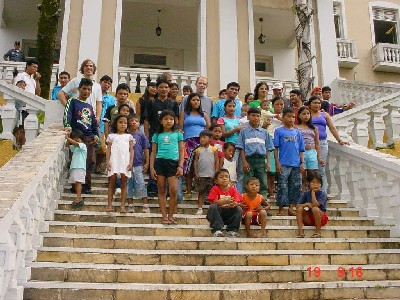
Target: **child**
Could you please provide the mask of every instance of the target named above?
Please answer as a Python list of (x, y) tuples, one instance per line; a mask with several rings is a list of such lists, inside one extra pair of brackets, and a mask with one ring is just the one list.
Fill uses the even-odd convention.
[[(157, 180), (158, 192), (158, 199), (162, 216), (162, 224), (166, 225), (177, 224), (173, 216), (177, 202), (178, 177), (183, 175), (184, 145), (182, 132), (176, 130), (176, 116), (174, 112), (169, 110), (165, 110), (160, 113), (159, 120), (160, 125), (157, 133), (154, 134), (152, 140), (152, 149), (150, 161), (150, 168), (152, 179)], [(169, 211), (167, 216), (166, 199), (166, 180), (168, 183), (170, 200), (169, 201)]]
[(133, 198), (133, 194), (138, 198), (142, 198), (143, 206), (142, 213), (150, 213), (150, 210), (147, 199), (147, 190), (145, 184), (144, 175), (147, 171), (149, 166), (149, 151), (150, 145), (148, 140), (144, 133), (139, 131), (140, 121), (139, 116), (133, 115), (128, 118), (128, 126), (129, 124), (128, 132), (132, 135), (133, 139), (134, 155), (133, 163), (132, 176), (128, 181), (128, 193), (127, 200), (129, 205), (128, 212), (134, 212)]
[(293, 109), (289, 108), (283, 110), (283, 119), (282, 117), (283, 126), (276, 129), (274, 135), (274, 144), (275, 148), (274, 153), (276, 163), (276, 167), (278, 175), (278, 182), (277, 205), (279, 205), (279, 210), (277, 215), (283, 216), (283, 207), (289, 205), (288, 215), (296, 215), (293, 208), (300, 197), (301, 191), (301, 180), (300, 171), (304, 171), (304, 146), (302, 137), (300, 131), (294, 128), (295, 115)]
[(132, 165), (134, 153), (133, 150), (133, 139), (131, 135), (127, 133), (127, 125), (128, 121), (127, 116), (119, 115), (114, 120), (112, 131), (115, 133), (110, 133), (107, 138), (107, 144), (106, 163), (108, 172), (107, 176), (109, 177), (108, 198), (108, 203), (107, 212), (112, 212), (113, 210), (112, 204), (117, 176), (120, 176), (121, 192), (121, 202), (120, 213), (126, 213), (125, 202), (127, 195), (127, 182), (131, 175)]
[(218, 150), (218, 155), (219, 159), (223, 158), (224, 156), (223, 149), (224, 143), (225, 145), (224, 141), (221, 141), (222, 133), (222, 129), (220, 125), (218, 124), (212, 124), (209, 129), (212, 133), (212, 138), (210, 142), (210, 145), (216, 147)]
[(270, 107), (270, 102), (267, 100), (263, 100), (261, 103), (261, 113), (260, 126), (264, 126), (262, 125), (266, 122), (270, 124), (274, 115), (273, 112), (273, 108)]
[(218, 170), (219, 166), (218, 154), (218, 150), (215, 146), (210, 146), (210, 140), (212, 136), (211, 131), (207, 130), (203, 130), (200, 134), (200, 145), (195, 151), (194, 168), (194, 172), (197, 185), (198, 197), (198, 206), (197, 215), (202, 215), (203, 213), (202, 207), (204, 200), (204, 195), (208, 194), (213, 185), (213, 180), (215, 172)]
[(328, 217), (325, 212), (326, 212), (326, 208), (327, 198), (326, 194), (321, 190), (322, 182), (322, 178), (320, 174), (316, 172), (308, 174), (307, 179), (309, 187), (309, 190), (303, 193), (297, 204), (297, 214), (296, 216), (298, 228), (298, 238), (304, 238), (305, 236), (303, 230), (303, 224), (307, 226), (315, 226), (316, 228), (315, 232), (310, 238), (321, 238), (321, 227), (325, 226), (328, 221)]
[(84, 205), (84, 201), (83, 201), (81, 196), (82, 186), (85, 182), (86, 166), (87, 153), (87, 149), (86, 145), (82, 142), (83, 134), (79, 130), (75, 130), (70, 133), (70, 136), (66, 135), (67, 143), (68, 144), (72, 153), (72, 157), (70, 167), (70, 174), (68, 182), (74, 185), (75, 190), (77, 195), (75, 200), (70, 204), (74, 207), (80, 207)]
[(250, 177), (256, 177), (260, 181), (261, 193), (266, 199), (268, 186), (267, 181), (267, 171), (270, 167), (269, 162), (269, 153), (274, 150), (274, 146), (270, 137), (267, 131), (259, 126), (260, 122), (261, 114), (260, 110), (256, 108), (249, 108), (248, 113), (249, 125), (240, 131), (238, 141), (236, 145), (236, 148), (240, 149), (240, 153), (243, 164), (244, 182), (247, 182)]
[(319, 141), (319, 135), (318, 128), (312, 124), (311, 113), (308, 107), (304, 106), (298, 110), (297, 121), (298, 119), (298, 125), (297, 127), (301, 132), (304, 143), (305, 150), (304, 154), (305, 168), (305, 176), (302, 176), (302, 192), (305, 192), (306, 188), (306, 179), (309, 173), (313, 173), (317, 170), (319, 165), (324, 166), (324, 162), (321, 156), (320, 146)]
[(193, 93), (193, 89), (190, 87), (192, 86), (186, 85), (184, 87), (183, 85), (182, 92), (182, 97), (188, 96), (189, 95)]
[[(247, 193), (242, 194), (243, 202), (239, 205), (243, 208), (242, 217), (242, 222), (245, 226), (246, 234), (247, 237), (255, 237), (260, 238), (266, 236), (266, 232), (267, 212), (270, 208), (269, 204), (262, 195), (258, 194), (260, 187), (260, 181), (254, 177), (250, 177), (247, 181), (246, 187)], [(250, 230), (250, 225), (256, 225), (261, 226), (259, 234), (251, 235)]]
[(250, 107), (249, 105), (245, 103), (245, 104), (242, 105), (241, 110), (241, 117), (239, 121), (240, 124), (243, 125), (247, 125), (249, 123), (248, 119), (248, 115), (247, 113)]
[(86, 78), (82, 78), (79, 84), (78, 90), (79, 92), (79, 99), (71, 98), (68, 101), (65, 107), (64, 114), (64, 126), (66, 131), (79, 130), (83, 133), (84, 136), (82, 140), (86, 144), (87, 150), (86, 168), (85, 183), (82, 187), (82, 193), (91, 194), (91, 170), (93, 169), (95, 161), (95, 154), (94, 145), (99, 142), (99, 135), (96, 117), (92, 105), (87, 101), (92, 91), (93, 81)]
[(231, 142), (226, 142), (223, 147), (224, 153), (224, 157), (220, 158), (220, 165), (219, 163), (220, 168), (225, 168), (223, 169), (229, 170), (228, 171), (230, 175), (230, 181), (232, 186), (235, 186), (237, 181), (237, 171), (236, 173), (237, 167), (237, 162), (234, 158), (235, 150), (236, 150), (235, 146), (236, 145)]
[[(58, 79), (59, 85), (53, 87), (52, 91), (51, 92), (51, 100), (59, 100), (57, 95), (60, 90), (65, 86), (67, 85), (70, 80), (70, 74), (68, 73), (69, 72), (63, 71), (59, 73)], [(67, 94), (70, 99), (73, 95), (73, 94), (74, 93), (70, 92)]]
[(222, 231), (223, 226), (226, 225), (227, 235), (231, 237), (239, 237), (238, 231), (240, 226), (240, 222), (242, 213), (242, 208), (238, 205), (242, 200), (240, 195), (236, 188), (230, 185), (230, 178), (228, 170), (224, 169), (221, 169), (215, 173), (215, 185), (211, 190), (209, 194), (208, 199), (211, 204), (208, 210), (207, 217), (206, 217), (210, 224), (211, 231), (215, 237), (223, 237), (224, 235)]

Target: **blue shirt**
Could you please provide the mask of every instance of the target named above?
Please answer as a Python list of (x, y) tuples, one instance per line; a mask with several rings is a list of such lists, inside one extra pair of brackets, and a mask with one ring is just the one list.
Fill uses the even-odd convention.
[(105, 115), (108, 108), (115, 105), (116, 103), (116, 99), (111, 95), (107, 93), (102, 97), (102, 111), (100, 120), (99, 131), (102, 133), (104, 133), (104, 123), (103, 119)]
[(150, 145), (148, 140), (144, 133), (140, 132), (136, 132), (138, 133), (131, 133), (133, 140), (134, 152), (133, 167), (142, 166), (144, 161), (144, 150), (150, 148)]
[(195, 137), (199, 137), (201, 131), (205, 130), (206, 124), (206, 122), (203, 116), (199, 115), (184, 114), (184, 128), (183, 126), (184, 134), (184, 138), (185, 140), (189, 138)]
[(303, 141), (302, 136), (299, 130), (293, 128), (289, 129), (284, 127), (280, 127), (275, 130), (274, 137), (274, 144), (275, 148), (279, 148), (279, 163), (283, 166), (296, 167), (300, 167), (300, 156), (299, 152), (304, 152), (304, 145)]
[(169, 132), (155, 133), (152, 138), (152, 142), (157, 144), (157, 151), (156, 158), (168, 159), (176, 161), (179, 160), (179, 142), (183, 140), (183, 134), (179, 131), (172, 131), (174, 132)]
[[(219, 118), (225, 115), (224, 104), (226, 100), (227, 99), (220, 99), (214, 103), (211, 116), (214, 118)], [(235, 99), (234, 101), (236, 105), (234, 115), (238, 117), (242, 116), (241, 115), (241, 111), (242, 103), (239, 99)]]
[[(327, 198), (326, 194), (322, 191), (319, 191), (315, 193), (315, 194), (317, 202), (321, 204), (320, 205), (319, 207), (321, 211), (326, 212), (326, 208)], [(311, 191), (308, 191), (304, 192), (298, 201), (297, 205), (298, 204), (312, 203)]]
[[(62, 88), (60, 85), (58, 86), (54, 86), (51, 93), (51, 100), (59, 100), (57, 95), (58, 93)], [(73, 93), (69, 93), (67, 94), (70, 99), (73, 95)]]
[[(241, 125), (240, 122), (240, 118), (238, 117), (230, 118), (226, 117), (222, 117), (218, 119), (217, 124), (224, 125), (225, 127), (226, 132), (228, 132)], [(225, 142), (231, 142), (236, 143), (239, 135), (238, 132), (235, 132), (235, 133), (227, 137), (225, 137)]]
[(268, 133), (265, 129), (260, 127), (254, 128), (249, 125), (239, 132), (239, 137), (237, 142), (236, 147), (244, 150), (245, 156), (260, 155), (266, 156), (267, 151), (274, 151), (274, 146), (272, 140)]
[(87, 150), (87, 146), (83, 143), (79, 143), (79, 145), (78, 146), (72, 145), (70, 147), (72, 154), (73, 152), (70, 166), (70, 170), (75, 169), (82, 169), (86, 170)]

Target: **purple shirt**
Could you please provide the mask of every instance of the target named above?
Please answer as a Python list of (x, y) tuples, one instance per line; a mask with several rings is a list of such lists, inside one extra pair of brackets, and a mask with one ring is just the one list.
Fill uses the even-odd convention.
[(131, 134), (133, 138), (134, 152), (133, 167), (141, 166), (143, 165), (144, 157), (144, 150), (150, 148), (150, 145), (148, 140), (146, 136), (142, 132), (138, 132), (136, 133), (131, 133)]

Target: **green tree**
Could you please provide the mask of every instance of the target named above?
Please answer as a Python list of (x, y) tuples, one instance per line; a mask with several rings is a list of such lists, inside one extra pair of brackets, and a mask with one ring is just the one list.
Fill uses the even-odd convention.
[(40, 16), (38, 25), (37, 44), (37, 58), (39, 65), (39, 71), (41, 74), (41, 97), (49, 100), (50, 90), (50, 86), (54, 56), (55, 40), (58, 27), (58, 20), (60, 16), (60, 0), (42, 0), (42, 3), (37, 6), (40, 12)]

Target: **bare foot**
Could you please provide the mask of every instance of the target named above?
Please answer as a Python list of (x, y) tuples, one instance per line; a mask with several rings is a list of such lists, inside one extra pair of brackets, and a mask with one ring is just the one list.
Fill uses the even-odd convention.
[(266, 233), (267, 232), (261, 232), (257, 233), (253, 236), (256, 238), (262, 238), (267, 236)]
[(114, 212), (114, 210), (112, 206), (107, 206), (106, 211), (107, 212)]
[(127, 213), (127, 212), (124, 206), (121, 206), (120, 209), (120, 213), (124, 214)]

